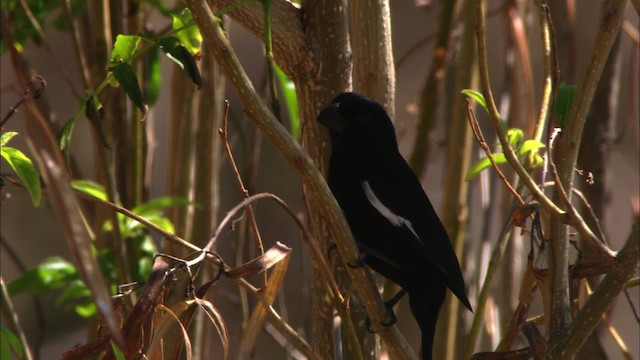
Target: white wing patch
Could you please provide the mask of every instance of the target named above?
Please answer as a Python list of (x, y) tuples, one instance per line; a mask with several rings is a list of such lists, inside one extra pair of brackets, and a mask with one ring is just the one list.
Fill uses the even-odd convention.
[(396, 214), (391, 210), (383, 204), (373, 191), (368, 181), (363, 181), (362, 184), (363, 189), (369, 201), (374, 208), (390, 222), (394, 225), (398, 227), (405, 226), (418, 238), (419, 238), (417, 234), (413, 228), (411, 222), (405, 218)]

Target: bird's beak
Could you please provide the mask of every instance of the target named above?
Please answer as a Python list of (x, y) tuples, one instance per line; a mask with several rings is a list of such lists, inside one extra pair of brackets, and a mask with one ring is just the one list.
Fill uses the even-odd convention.
[(340, 115), (337, 110), (337, 104), (333, 103), (323, 109), (318, 116), (317, 121), (326, 127), (327, 127), (330, 132), (337, 133), (342, 133), (345, 125), (344, 121)]

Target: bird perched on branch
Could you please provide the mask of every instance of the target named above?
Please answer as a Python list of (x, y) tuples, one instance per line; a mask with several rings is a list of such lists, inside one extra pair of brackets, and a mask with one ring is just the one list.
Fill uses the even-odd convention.
[(421, 330), (423, 359), (431, 359), (434, 334), (438, 314), (448, 288), (453, 292), (465, 307), (471, 310), (459, 264), (448, 236), (419, 181), (398, 150), (393, 124), (382, 106), (369, 98), (355, 93), (341, 93), (319, 115), (317, 120), (329, 130), (332, 146), (328, 177), (329, 186), (342, 209), (360, 250), (361, 259), (374, 270), (403, 288), (399, 296), (394, 297), (393, 304), (406, 292), (409, 296), (410, 309)]

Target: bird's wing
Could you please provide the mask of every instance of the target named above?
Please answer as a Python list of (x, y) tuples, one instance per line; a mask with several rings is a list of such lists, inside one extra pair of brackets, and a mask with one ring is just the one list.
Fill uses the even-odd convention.
[(465, 305), (469, 308), (464, 282), (456, 255), (445, 229), (432, 206), (419, 181), (404, 159), (398, 153), (397, 157), (385, 160), (383, 164), (374, 168), (362, 185), (368, 200), (376, 210), (395, 226), (408, 228), (414, 236), (403, 237), (406, 248), (423, 253), (425, 259), (442, 272), (448, 286)]

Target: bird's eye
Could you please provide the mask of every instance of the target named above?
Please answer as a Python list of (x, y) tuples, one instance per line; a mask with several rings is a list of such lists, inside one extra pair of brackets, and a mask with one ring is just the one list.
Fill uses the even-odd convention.
[(347, 104), (341, 103), (337, 103), (336, 106), (337, 110), (339, 114), (345, 117), (353, 117), (357, 115), (357, 109), (354, 107)]

